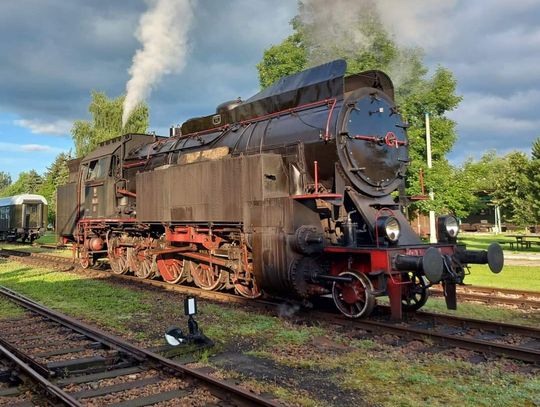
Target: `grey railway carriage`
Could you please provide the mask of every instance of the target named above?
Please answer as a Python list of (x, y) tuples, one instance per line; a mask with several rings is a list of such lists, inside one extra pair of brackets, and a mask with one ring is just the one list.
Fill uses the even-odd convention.
[(14, 241), (18, 240), (31, 242), (41, 236), (45, 232), (47, 223), (47, 201), (43, 196), (34, 194), (22, 194), (4, 198), (0, 198), (0, 240), (7, 241)]
[(495, 273), (503, 267), (502, 249), (494, 242), (487, 251), (471, 251), (457, 244), (458, 222), (454, 216), (441, 216), (438, 221), (438, 244), (423, 244), (402, 213), (403, 198), (396, 201), (391, 193), (402, 189), (409, 159), (406, 127), (394, 102), (394, 90), (390, 77), (376, 70), (345, 76), (346, 62), (339, 60), (286, 77), (246, 101), (237, 100), (221, 104), (213, 115), (188, 120), (180, 127), (171, 129), (170, 138), (130, 133), (103, 143), (86, 157), (70, 163), (70, 183), (58, 189), (58, 232), (77, 246), (81, 263), (85, 268), (101, 258), (107, 258), (114, 273), (132, 273), (144, 279), (159, 276), (171, 284), (192, 283), (206, 290), (234, 290), (240, 295), (253, 298), (263, 293), (283, 298), (303, 298), (331, 294), (338, 309), (349, 317), (369, 316), (377, 297), (389, 296), (393, 318), (401, 318), (402, 309), (416, 310), (426, 302), (429, 285), (442, 283), (449, 308), (456, 307), (456, 284), (463, 283), (468, 263), (488, 263)]

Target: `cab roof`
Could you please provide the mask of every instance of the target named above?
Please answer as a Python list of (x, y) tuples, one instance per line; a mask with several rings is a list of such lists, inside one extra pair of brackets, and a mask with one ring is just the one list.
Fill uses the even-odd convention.
[(35, 194), (20, 194), (15, 196), (0, 198), (0, 207), (5, 206), (18, 205), (26, 203), (42, 203), (46, 205), (47, 201), (43, 196)]

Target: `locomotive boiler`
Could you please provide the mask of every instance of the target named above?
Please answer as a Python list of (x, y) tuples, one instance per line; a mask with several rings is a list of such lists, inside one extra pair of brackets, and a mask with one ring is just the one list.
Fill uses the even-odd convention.
[(409, 160), (406, 127), (394, 102), (394, 89), (389, 76), (377, 70), (346, 76), (346, 62), (339, 60), (283, 78), (246, 101), (236, 100), (220, 104), (214, 114), (189, 120), (171, 130), (169, 137), (129, 133), (103, 143), (86, 157), (70, 162), (70, 183), (58, 189), (57, 232), (76, 245), (81, 263), (85, 268), (106, 257), (114, 273), (132, 273), (142, 278), (160, 277), (171, 284), (191, 283), (206, 290), (234, 290), (242, 296), (254, 298), (263, 293), (274, 297), (308, 299), (314, 296), (331, 295), (338, 309), (348, 317), (365, 317), (373, 310), (376, 297), (389, 296), (393, 318), (400, 318), (403, 310), (416, 310), (426, 302), (429, 285), (442, 283), (449, 308), (456, 308), (455, 285), (463, 283), (467, 263), (487, 263), (494, 272), (502, 271), (503, 259), (501, 247), (494, 242), (487, 251), (471, 251), (457, 244), (458, 222), (452, 215), (438, 217), (438, 244), (424, 244), (410, 226), (403, 213), (400, 201), (391, 194), (402, 187)]

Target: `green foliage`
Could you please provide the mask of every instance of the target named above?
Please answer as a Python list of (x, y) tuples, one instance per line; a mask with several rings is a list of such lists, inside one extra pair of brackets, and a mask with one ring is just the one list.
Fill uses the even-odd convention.
[(532, 148), (532, 160), (531, 158), (528, 174), (529, 172), (530, 199), (533, 216), (536, 224), (540, 224), (540, 137), (533, 142)]
[[(305, 69), (307, 62), (307, 54), (303, 40), (303, 35), (299, 32), (295, 32), (287, 38), (279, 45), (272, 46), (268, 49), (264, 51), (262, 62), (256, 65), (259, 72), (259, 80), (262, 88), (267, 87), (282, 77), (293, 74)], [(293, 19), (292, 24), (297, 27), (299, 26), (298, 19)]]
[(91, 94), (91, 102), (89, 106), (89, 111), (92, 116), (92, 121), (76, 120), (71, 131), (75, 146), (76, 153), (76, 157), (82, 157), (95, 148), (99, 143), (126, 133), (142, 133), (146, 132), (148, 125), (148, 117), (149, 113), (147, 105), (142, 103), (134, 110), (124, 128), (122, 128), (122, 119), (123, 103), (126, 96), (121, 96), (110, 100), (104, 92), (93, 91)]
[[(421, 195), (421, 184), (419, 178), (420, 168), (424, 171), (427, 189), (432, 188), (435, 194), (435, 201), (421, 201), (413, 206), (422, 210), (434, 209), (440, 211), (452, 211), (461, 216), (466, 215), (470, 204), (475, 199), (471, 196), (461, 196), (459, 174), (450, 165), (445, 157), (452, 148), (457, 138), (454, 122), (445, 116), (448, 111), (454, 110), (462, 99), (456, 95), (456, 81), (451, 71), (439, 66), (431, 77), (427, 77), (428, 70), (423, 63), (423, 51), (418, 48), (400, 48), (384, 27), (374, 8), (367, 7), (357, 19), (358, 25), (350, 30), (341, 30), (338, 36), (333, 38), (320, 38), (318, 19), (301, 19), (297, 17), (291, 21), (294, 33), (278, 45), (273, 46), (264, 52), (262, 61), (257, 65), (261, 87), (267, 87), (282, 76), (298, 72), (306, 68), (340, 58), (347, 60), (347, 74), (356, 73), (368, 70), (381, 70), (390, 74), (396, 87), (396, 100), (404, 119), (410, 124), (409, 135), (411, 164), (407, 175), (407, 195)], [(425, 122), (425, 112), (430, 112), (433, 167), (428, 173), (426, 162)], [(300, 1), (300, 13), (308, 7)], [(362, 42), (358, 44), (354, 37), (362, 37)]]
[[(12, 183), (11, 176), (7, 173), (3, 171), (0, 171), (0, 191), (7, 187)], [(1, 195), (1, 191), (0, 193)]]
[(532, 156), (533, 160), (540, 160), (540, 137), (539, 137), (533, 142), (532, 149)]
[(27, 172), (21, 172), (18, 179), (0, 192), (1, 196), (11, 196), (21, 194), (38, 194), (43, 183), (43, 179), (35, 170), (31, 170)]
[(534, 214), (532, 204), (531, 183), (529, 179), (530, 161), (524, 153), (515, 151), (507, 155), (503, 166), (499, 170), (499, 176), (494, 179), (495, 189), (493, 196), (493, 201), (501, 207), (501, 217), (507, 221), (520, 226), (525, 226), (534, 223)]
[(69, 170), (66, 163), (72, 158), (67, 153), (60, 153), (55, 159), (53, 163), (48, 168), (44, 175), (44, 180), (41, 188), (39, 192), (42, 195), (48, 200), (48, 223), (55, 224), (56, 202), (56, 188), (67, 183), (69, 175)]
[(459, 180), (464, 189), (463, 194), (472, 194), (475, 198), (470, 203), (470, 212), (475, 213), (482, 209), (486, 209), (488, 204), (479, 200), (479, 195), (490, 196), (493, 204), (500, 205), (503, 221), (523, 227), (534, 224), (540, 224), (540, 159), (535, 158), (535, 147), (533, 143), (533, 152), (531, 160), (522, 152), (512, 152), (503, 157), (497, 156), (495, 151), (487, 151), (478, 162), (470, 158), (456, 171), (459, 176)]

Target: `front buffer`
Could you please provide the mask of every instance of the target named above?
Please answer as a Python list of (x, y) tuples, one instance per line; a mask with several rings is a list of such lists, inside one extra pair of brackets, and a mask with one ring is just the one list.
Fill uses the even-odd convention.
[(473, 251), (458, 245), (422, 245), (404, 248), (358, 248), (328, 247), (323, 250), (335, 260), (332, 262), (330, 276), (321, 276), (321, 280), (331, 281), (333, 299), (337, 308), (347, 317), (356, 318), (368, 316), (374, 308), (376, 297), (389, 296), (392, 319), (398, 320), (402, 318), (403, 311), (412, 311), (420, 309), (427, 301), (429, 287), (435, 284), (442, 284), (448, 309), (457, 309), (456, 284), (463, 284), (467, 264), (488, 264), (492, 272), (498, 273), (502, 270), (504, 259), (501, 247), (496, 243), (492, 243), (487, 250)]

